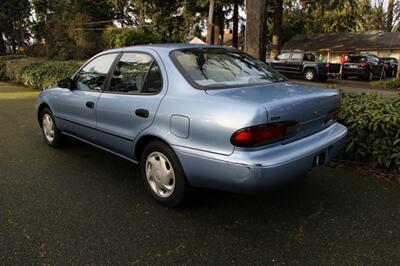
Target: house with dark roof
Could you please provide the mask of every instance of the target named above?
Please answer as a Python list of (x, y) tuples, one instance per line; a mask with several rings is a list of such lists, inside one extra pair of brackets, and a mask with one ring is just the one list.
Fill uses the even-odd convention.
[(312, 52), (318, 55), (323, 54), (327, 62), (340, 62), (340, 56), (343, 54), (347, 55), (352, 54), (363, 54), (367, 53), (376, 55), (380, 57), (394, 57), (400, 60), (400, 32), (393, 32), (374, 31), (370, 32), (347, 32), (333, 33), (307, 34), (297, 35), (284, 44), (281, 51), (298, 50)]

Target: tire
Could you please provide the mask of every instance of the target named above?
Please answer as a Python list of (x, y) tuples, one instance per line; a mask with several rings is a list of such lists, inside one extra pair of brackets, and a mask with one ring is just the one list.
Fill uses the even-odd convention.
[(42, 132), (45, 140), (48, 145), (55, 148), (63, 146), (66, 142), (67, 140), (67, 136), (63, 135), (59, 130), (56, 125), (54, 117), (51, 111), (47, 106), (46, 108), (44, 108), (41, 114), (41, 124)]
[(367, 80), (365, 81), (372, 81), (373, 79), (373, 72), (371, 71), (369, 71), (368, 75), (365, 79)]
[[(187, 196), (188, 184), (179, 160), (174, 152), (166, 143), (157, 140), (149, 143), (144, 149), (141, 157), (140, 166), (141, 175), (145, 183), (147, 188), (155, 200), (164, 205), (170, 207), (176, 207), (182, 204)], [(154, 175), (159, 175), (158, 177)]]
[(341, 76), (342, 80), (347, 80), (348, 78), (348, 76), (344, 75)]
[(316, 71), (314, 69), (310, 68), (309, 68), (304, 71), (303, 76), (306, 81), (314, 81), (316, 78)]

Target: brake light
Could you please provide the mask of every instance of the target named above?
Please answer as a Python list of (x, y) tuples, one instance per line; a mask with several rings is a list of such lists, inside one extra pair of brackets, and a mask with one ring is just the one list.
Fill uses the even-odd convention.
[(295, 135), (297, 131), (298, 123), (293, 121), (288, 122), (284, 122), (268, 124), (244, 128), (237, 131), (232, 135), (231, 139), (231, 143), (236, 146), (241, 147), (253, 147), (260, 146), (277, 142)]
[(362, 67), (368, 67), (369, 63), (368, 65), (368, 62), (363, 62), (365, 63), (360, 63), (359, 66)]
[(341, 111), (342, 110), (338, 107), (336, 108), (335, 108), (328, 112), (328, 113), (325, 120), (325, 124), (330, 123), (337, 121), (338, 118)]

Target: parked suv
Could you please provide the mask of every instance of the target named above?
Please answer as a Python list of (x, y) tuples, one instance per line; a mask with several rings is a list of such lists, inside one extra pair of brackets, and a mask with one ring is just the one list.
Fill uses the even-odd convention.
[(394, 77), (396, 76), (398, 67), (398, 61), (396, 58), (390, 57), (383, 57), (385, 58), (380, 58), (384, 61), (385, 67), (385, 71), (387, 76)]
[(318, 80), (321, 81), (326, 81), (330, 72), (330, 63), (317, 63), (315, 55), (311, 53), (301, 52), (284, 52), (272, 60), (266, 60), (266, 63), (279, 72), (285, 75), (293, 75), (302, 76), (305, 80), (312, 81)]
[(378, 57), (374, 55), (350, 55), (344, 65), (342, 73), (342, 79), (346, 79), (351, 76), (362, 78), (369, 81), (373, 80), (375, 78), (384, 78), (386, 74), (384, 68), (383, 60)]

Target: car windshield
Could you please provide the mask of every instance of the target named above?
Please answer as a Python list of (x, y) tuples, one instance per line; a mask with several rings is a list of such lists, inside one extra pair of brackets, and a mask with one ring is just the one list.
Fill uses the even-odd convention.
[(351, 63), (360, 63), (367, 62), (367, 58), (364, 56), (349, 56), (349, 60), (347, 60)]
[(282, 81), (286, 81), (285, 77), (273, 70), (268, 66), (260, 61), (252, 58), (248, 55), (242, 52), (231, 49), (205, 48), (189, 48), (191, 49), (178, 50), (171, 53), (171, 58), (188, 81), (194, 86), (208, 89), (213, 88), (233, 87), (242, 86), (263, 84)]

